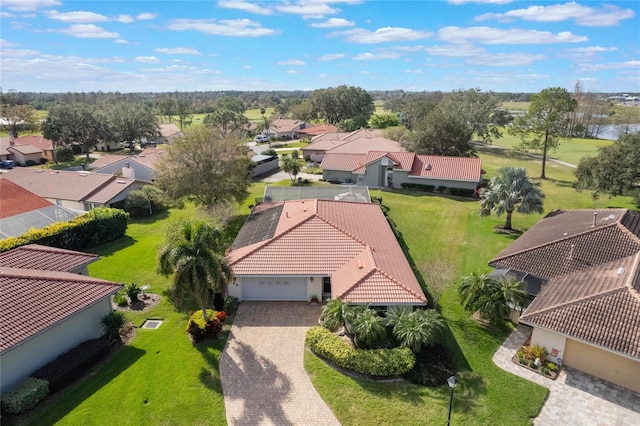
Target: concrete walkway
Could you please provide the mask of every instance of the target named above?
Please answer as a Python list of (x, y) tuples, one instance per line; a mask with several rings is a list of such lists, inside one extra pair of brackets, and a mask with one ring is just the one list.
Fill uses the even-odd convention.
[(527, 340), (531, 331), (530, 327), (519, 325), (512, 333), (493, 356), (494, 363), (503, 369), (521, 377), (539, 384), (549, 389), (549, 393), (539, 414), (534, 420), (534, 425), (545, 426), (571, 425), (634, 426), (640, 424), (640, 394), (631, 391), (573, 369), (564, 366), (555, 381), (515, 364), (511, 360), (518, 350)]
[(245, 301), (240, 304), (225, 350), (219, 362), (228, 425), (339, 425), (338, 421), (318, 394), (306, 373), (303, 365), (305, 332), (312, 326), (316, 325), (320, 314), (320, 308), (311, 306), (304, 302), (252, 302)]

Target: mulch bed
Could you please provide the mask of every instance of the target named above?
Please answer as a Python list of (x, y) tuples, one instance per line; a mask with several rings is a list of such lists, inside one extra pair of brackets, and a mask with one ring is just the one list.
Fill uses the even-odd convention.
[(146, 310), (150, 309), (158, 304), (163, 296), (153, 293), (146, 293), (146, 296), (139, 296), (137, 301), (131, 303), (130, 298), (126, 297), (129, 302), (126, 306), (119, 306), (112, 303), (113, 309), (120, 311), (129, 312), (137, 312)]

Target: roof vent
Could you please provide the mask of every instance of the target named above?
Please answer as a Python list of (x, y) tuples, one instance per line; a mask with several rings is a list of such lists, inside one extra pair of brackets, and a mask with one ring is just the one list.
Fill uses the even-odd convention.
[(364, 267), (364, 261), (363, 263), (362, 259), (357, 259), (357, 265), (359, 269), (363, 269)]
[(85, 173), (80, 173), (79, 176), (84, 177), (85, 177), (89, 174)]
[(593, 215), (593, 225), (591, 226), (595, 227), (596, 225), (597, 218), (598, 214), (598, 212), (594, 212)]
[(127, 182), (123, 180), (118, 180), (117, 183), (120, 184), (124, 184)]
[(617, 275), (620, 276), (624, 274), (625, 272), (625, 268), (621, 267), (619, 267), (616, 272)]
[(611, 220), (615, 219), (615, 215), (614, 214), (610, 214), (607, 218), (607, 220)]
[(429, 163), (428, 162), (425, 166), (425, 170), (427, 170), (427, 171), (432, 169), (432, 165)]

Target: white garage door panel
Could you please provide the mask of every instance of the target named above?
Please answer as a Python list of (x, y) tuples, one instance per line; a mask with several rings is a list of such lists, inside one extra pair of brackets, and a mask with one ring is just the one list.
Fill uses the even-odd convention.
[(244, 300), (306, 300), (306, 278), (275, 277), (268, 278), (243, 278), (242, 288)]

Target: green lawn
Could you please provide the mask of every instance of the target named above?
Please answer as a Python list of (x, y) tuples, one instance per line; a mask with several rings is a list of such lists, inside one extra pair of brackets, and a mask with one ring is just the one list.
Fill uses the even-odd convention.
[[(246, 110), (244, 115), (246, 116), (249, 121), (253, 121), (258, 122), (262, 119), (262, 115), (260, 111), (260, 108), (256, 108), (254, 109), (250, 109)], [(271, 107), (267, 107), (269, 108), (265, 108), (265, 111), (264, 116), (269, 117), (273, 114), (275, 108)]]

